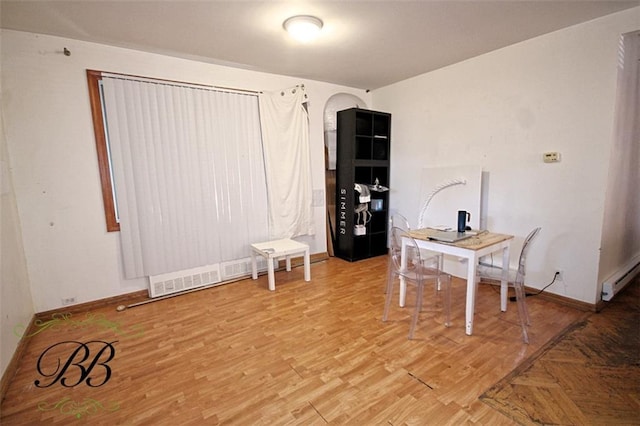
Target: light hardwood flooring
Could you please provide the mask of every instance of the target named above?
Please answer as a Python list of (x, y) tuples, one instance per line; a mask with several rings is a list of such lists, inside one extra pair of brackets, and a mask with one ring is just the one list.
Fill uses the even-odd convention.
[[(532, 321), (529, 345), (523, 344), (515, 304), (511, 302), (507, 313), (500, 313), (498, 288), (482, 284), (477, 295), (474, 335), (464, 335), (465, 282), (456, 278), (453, 283), (452, 327), (443, 327), (441, 309), (427, 296), (414, 341), (407, 338), (414, 293), (409, 292), (407, 308), (399, 308), (395, 300), (387, 323), (382, 322), (387, 256), (351, 263), (334, 258), (311, 265), (312, 282), (304, 282), (302, 267), (276, 273), (276, 292), (267, 291), (267, 276), (225, 285), (117, 312), (114, 305), (54, 320), (29, 339), (27, 348), (1, 406), (1, 425), (53, 424), (132, 425), (296, 424), (415, 425), (475, 424), (506, 425), (514, 422), (478, 399), (481, 394), (504, 377), (564, 329), (589, 314), (535, 297), (527, 298)], [(63, 375), (67, 386), (56, 380), (74, 349), (78, 351)]]

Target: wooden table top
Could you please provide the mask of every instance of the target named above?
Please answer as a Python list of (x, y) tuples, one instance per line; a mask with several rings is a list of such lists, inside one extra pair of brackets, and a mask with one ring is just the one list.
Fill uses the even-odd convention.
[[(450, 245), (462, 248), (477, 250), (496, 244), (506, 240), (513, 239), (513, 235), (495, 233), (487, 231), (483, 231), (483, 232), (460, 241), (453, 243), (431, 240), (434, 242), (441, 244)], [(418, 240), (429, 240), (431, 235), (439, 231), (432, 228), (424, 228), (410, 231), (409, 235)]]

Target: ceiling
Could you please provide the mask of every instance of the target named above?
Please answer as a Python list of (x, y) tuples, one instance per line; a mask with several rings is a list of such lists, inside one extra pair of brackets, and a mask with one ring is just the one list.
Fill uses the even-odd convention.
[[(594, 0), (552, 1), (548, 0), (474, 1), (306, 1), (298, 0), (282, 1), (216, 0), (208, 1), (164, 0), (160, 1), (46, 0), (0, 0), (0, 21), (2, 28), (52, 35), (147, 51), (247, 69), (328, 82), (364, 89), (375, 89), (540, 35), (639, 5), (640, 1)], [(291, 40), (281, 26), (285, 19), (296, 14), (314, 15), (325, 21), (321, 37), (313, 43), (304, 45)]]

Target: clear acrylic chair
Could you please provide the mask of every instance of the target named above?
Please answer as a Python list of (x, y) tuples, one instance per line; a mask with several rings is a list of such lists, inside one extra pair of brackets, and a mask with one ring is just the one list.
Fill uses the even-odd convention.
[[(391, 216), (390, 221), (391, 229), (395, 227), (398, 228), (407, 233), (409, 233), (411, 229), (410, 225), (406, 217), (399, 213), (395, 213)], [(438, 265), (438, 269), (442, 270), (443, 261), (440, 253), (420, 249), (421, 257), (421, 261), (426, 264), (431, 265), (433, 261), (432, 257), (437, 257)], [(411, 250), (411, 248), (407, 248), (407, 250)], [(385, 293), (386, 291), (386, 285), (385, 287)]]
[[(399, 213), (394, 213), (391, 217), (390, 222), (392, 227), (397, 227), (401, 229), (406, 232), (408, 232), (412, 229), (406, 217)], [(427, 250), (421, 249), (421, 258), (423, 262), (431, 263), (431, 257), (437, 257), (438, 261), (438, 269), (443, 270), (443, 254)]]
[(404, 215), (398, 213), (394, 213), (391, 217), (390, 222), (391, 228), (395, 227), (403, 230), (407, 232), (411, 229), (408, 221)]
[[(510, 269), (508, 281), (510, 286), (514, 288), (520, 324), (522, 329), (523, 341), (528, 344), (529, 340), (527, 328), (531, 324), (526, 302), (526, 296), (524, 286), (527, 253), (530, 247), (530, 243), (540, 231), (542, 227), (535, 227), (528, 235), (525, 239), (519, 258), (517, 269)], [(485, 278), (498, 281), (502, 279), (502, 268), (497, 266), (490, 265), (480, 262), (477, 269), (477, 275), (479, 279)]]
[[(416, 241), (404, 230), (397, 227), (391, 227), (390, 249), (388, 265), (388, 277), (385, 304), (382, 321), (387, 321), (393, 295), (394, 284), (399, 279), (404, 279), (406, 284), (412, 284), (416, 286), (416, 297), (415, 306), (411, 321), (408, 338), (412, 340), (422, 307), (425, 282), (435, 281), (434, 292), (443, 292), (443, 309), (445, 319), (444, 323), (447, 328), (450, 324), (451, 276), (440, 271), (437, 258), (431, 258), (431, 262), (425, 262), (421, 257)], [(405, 245), (406, 261), (406, 266), (403, 267), (401, 258), (403, 241)]]

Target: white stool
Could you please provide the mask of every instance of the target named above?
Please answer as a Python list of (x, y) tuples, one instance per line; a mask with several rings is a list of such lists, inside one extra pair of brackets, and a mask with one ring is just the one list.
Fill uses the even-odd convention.
[(282, 239), (267, 242), (251, 244), (252, 278), (257, 280), (257, 268), (256, 255), (260, 255), (267, 259), (268, 275), (268, 290), (275, 291), (274, 260), (286, 258), (286, 270), (291, 272), (291, 255), (304, 255), (304, 277), (305, 281), (310, 281), (310, 262), (309, 245), (288, 239)]

